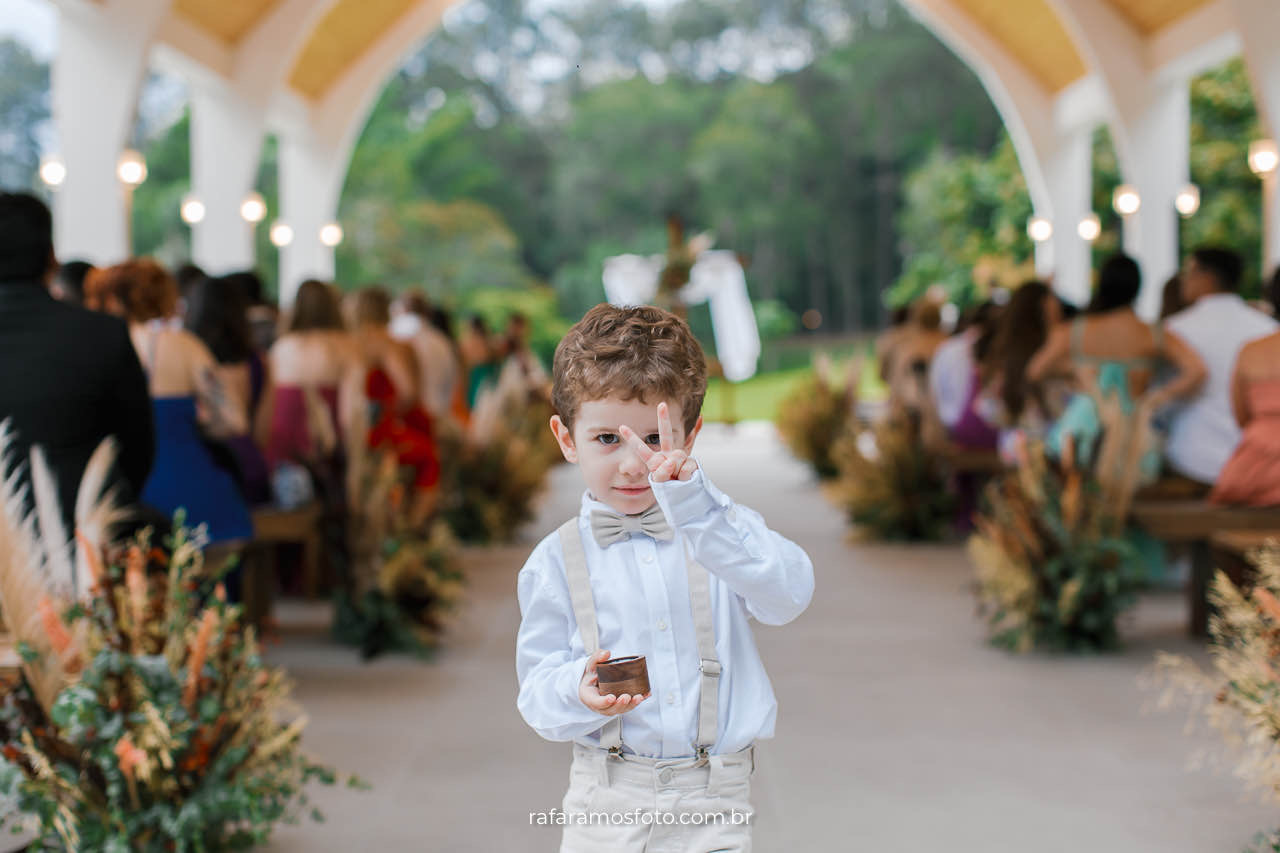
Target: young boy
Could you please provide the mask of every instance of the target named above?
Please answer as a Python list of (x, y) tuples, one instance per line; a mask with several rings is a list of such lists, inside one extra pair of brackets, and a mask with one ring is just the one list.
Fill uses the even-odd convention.
[[(735, 503), (711, 484), (690, 453), (702, 424), (700, 410), (706, 387), (706, 364), (699, 345), (682, 319), (656, 308), (598, 305), (570, 330), (554, 354), (552, 428), (566, 460), (579, 466), (586, 484), (580, 513), (537, 545), (517, 579), (522, 619), (517, 642), (518, 708), (530, 727), (549, 740), (574, 742), (569, 788), (564, 800), (562, 853), (751, 850), (749, 790), (755, 740), (773, 736), (777, 704), (747, 623), (749, 618), (781, 626), (803, 612), (813, 595), (813, 565), (801, 548), (769, 529), (758, 514)], [(612, 655), (645, 655), (651, 692), (640, 695), (600, 695), (595, 667)]]

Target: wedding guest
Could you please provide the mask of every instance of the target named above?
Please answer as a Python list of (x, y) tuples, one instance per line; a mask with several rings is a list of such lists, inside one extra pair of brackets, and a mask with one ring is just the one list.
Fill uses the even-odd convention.
[(312, 469), (321, 468), (332, 474), (340, 465), (343, 434), (348, 431), (350, 406), (341, 405), (340, 395), (358, 394), (362, 364), (356, 344), (345, 330), (336, 294), (330, 286), (318, 280), (306, 280), (300, 285), (283, 334), (274, 343), (268, 355), (268, 373), (272, 381), (264, 400), (264, 414), (259, 417), (260, 442), (265, 448), (267, 460), (272, 469), (286, 462), (297, 462)]
[[(209, 348), (217, 363), (215, 370), (231, 405), (235, 406), (246, 427), (251, 426), (268, 382), (264, 359), (251, 342), (247, 315), (248, 305), (244, 290), (231, 278), (202, 278), (192, 286), (187, 295), (186, 328), (198, 337)], [(247, 501), (253, 506), (271, 502), (270, 482), (266, 462), (250, 431), (246, 429), (221, 440), (232, 455), (238, 482)]]
[[(1048, 433), (1046, 442), (1054, 453), (1060, 452), (1064, 437), (1071, 435), (1078, 459), (1089, 461), (1102, 428), (1095, 397), (1116, 396), (1124, 413), (1135, 413), (1140, 399), (1149, 413), (1174, 400), (1194, 394), (1206, 377), (1205, 365), (1192, 349), (1175, 334), (1167, 334), (1161, 326), (1153, 328), (1141, 320), (1132, 307), (1141, 289), (1141, 275), (1136, 261), (1124, 255), (1115, 255), (1102, 264), (1097, 291), (1087, 311), (1069, 323), (1054, 328), (1026, 370), (1031, 382), (1041, 382), (1070, 368), (1078, 391)], [(1142, 479), (1149, 482), (1159, 474), (1159, 450), (1147, 447), (1142, 460)], [(1166, 361), (1173, 367), (1170, 380), (1148, 393), (1157, 370)]]
[(1247, 305), (1238, 293), (1243, 271), (1243, 260), (1230, 249), (1202, 248), (1194, 251), (1186, 261), (1182, 277), (1184, 295), (1190, 307), (1166, 320), (1166, 327), (1197, 354), (1207, 367), (1207, 379), (1197, 393), (1180, 402), (1171, 414), (1165, 446), (1166, 461), (1176, 473), (1206, 486), (1213, 484), (1242, 436), (1232, 410), (1231, 395), (1232, 372), (1243, 345), (1274, 332), (1278, 326), (1273, 319)]
[[(32, 195), (0, 192), (0, 363), (10, 367), (0, 371), (0, 422), (8, 421), (13, 434), (9, 461), (19, 465), (27, 460), (32, 445), (42, 446), (56, 483), (65, 527), (70, 535), (75, 529), (74, 509), (82, 476), (93, 452), (104, 439), (114, 436), (120, 451), (108, 484), (120, 487), (122, 504), (131, 504), (142, 491), (152, 466), (155, 437), (145, 378), (124, 322), (56, 300), (45, 287), (57, 265), (53, 252), (52, 217), (47, 207)], [(17, 480), (30, 497), (29, 467), (21, 466)]]
[(941, 329), (941, 306), (936, 299), (925, 297), (913, 304), (909, 320), (897, 337), (889, 356), (890, 365), (888, 378), (890, 410), (896, 413), (909, 416), (918, 421), (924, 414), (929, 404), (927, 381), (928, 367), (936, 348), (947, 338)]
[(230, 472), (219, 466), (205, 438), (223, 438), (243, 433), (249, 428), (243, 410), (234, 403), (221, 381), (213, 355), (200, 339), (174, 322), (179, 301), (176, 280), (155, 261), (144, 257), (103, 270), (105, 287), (117, 295), (126, 312), (131, 338), (147, 376), (156, 428), (156, 459), (141, 500), (170, 517), (180, 509), (185, 510), (185, 521), (189, 526), (206, 525), (210, 546), (217, 546), (221, 556), (231, 555), (253, 536), (252, 524), (246, 504)]
[(991, 421), (999, 425), (1002, 456), (1011, 460), (1013, 443), (1019, 435), (1032, 439), (1042, 438), (1064, 406), (1062, 377), (1033, 383), (1028, 376), (1028, 368), (1034, 356), (1044, 344), (1051, 330), (1061, 322), (1062, 304), (1046, 283), (1030, 280), (1015, 290), (999, 319), (993, 339), (981, 366), (983, 394), (979, 407)]
[(936, 349), (929, 364), (928, 381), (932, 408), (951, 441), (962, 447), (973, 449), (986, 449), (995, 447), (995, 432), (975, 408), (981, 388), (979, 365), (984, 359), (991, 343), (999, 314), (998, 307), (992, 302), (985, 302), (964, 319), (962, 330), (943, 341)]
[(1183, 310), (1189, 305), (1184, 297), (1181, 276), (1175, 275), (1167, 280), (1162, 290), (1162, 299), (1159, 319), (1163, 322), (1173, 315)]
[(425, 296), (417, 292), (408, 292), (397, 300), (397, 314), (390, 328), (393, 336), (411, 346), (415, 354), (419, 372), (419, 399), (434, 418), (449, 417), (454, 389), (458, 381), (459, 364), (451, 339), (432, 323), (432, 308)]
[(78, 260), (63, 262), (57, 269), (49, 288), (50, 293), (58, 300), (72, 305), (84, 306), (84, 284), (86, 276), (94, 267), (87, 262)]
[(1242, 346), (1235, 365), (1231, 390), (1233, 414), (1242, 432), (1242, 437), (1222, 469), (1209, 498), (1214, 503), (1265, 506), (1280, 505), (1280, 332), (1273, 333)]
[(491, 386), (496, 382), (499, 365), (497, 348), (492, 338), (487, 325), (482, 317), (474, 314), (467, 324), (459, 341), (459, 348), (467, 378), (466, 389), (466, 401), (468, 409), (473, 408), (477, 398), (483, 389)]

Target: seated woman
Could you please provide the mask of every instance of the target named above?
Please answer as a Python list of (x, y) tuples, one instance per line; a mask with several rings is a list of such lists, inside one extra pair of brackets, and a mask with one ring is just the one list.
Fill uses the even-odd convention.
[(1028, 377), (1028, 368), (1034, 356), (1044, 344), (1051, 330), (1061, 322), (1062, 303), (1044, 282), (1028, 281), (1015, 290), (999, 319), (991, 344), (980, 366), (983, 391), (976, 407), (987, 420), (999, 426), (998, 446), (1005, 462), (1013, 462), (1012, 449), (1019, 435), (1029, 439), (1042, 439), (1065, 405), (1061, 391), (1063, 383), (1060, 379), (1033, 383)]
[(1238, 356), (1232, 379), (1232, 402), (1236, 419), (1243, 431), (1241, 441), (1219, 476), (1210, 495), (1213, 503), (1256, 506), (1280, 506), (1280, 333), (1274, 333), (1245, 345)]
[(917, 428), (921, 426), (929, 409), (928, 375), (929, 365), (936, 350), (947, 338), (941, 329), (941, 304), (933, 298), (925, 297), (913, 304), (909, 321), (896, 338), (889, 358), (889, 407), (891, 417), (904, 417)]
[(237, 405), (223, 386), (214, 357), (199, 338), (182, 328), (175, 319), (179, 293), (175, 279), (153, 259), (136, 259), (103, 271), (97, 283), (107, 304), (119, 306), (128, 322), (131, 338), (149, 382), (156, 428), (156, 455), (152, 471), (142, 493), (142, 502), (170, 516), (181, 507), (189, 525), (206, 524), (211, 548), (205, 559), (214, 564), (241, 546), (254, 535), (248, 508), (230, 472), (218, 466), (204, 436), (223, 437), (246, 433), (248, 426), (243, 408)]
[(930, 362), (928, 376), (931, 407), (951, 444), (967, 450), (990, 450), (996, 447), (996, 430), (977, 406), (981, 387), (980, 365), (984, 360), (991, 345), (1000, 311), (993, 301), (977, 307), (964, 327), (937, 347)]
[[(253, 346), (248, 320), (249, 303), (245, 292), (234, 278), (201, 278), (190, 287), (186, 296), (186, 328), (202, 340), (217, 361), (216, 372), (231, 404), (238, 408), (245, 424), (252, 424), (266, 385), (265, 362)], [(250, 505), (263, 505), (271, 502), (270, 481), (266, 462), (249, 429), (222, 440), (234, 459), (241, 489)]]
[[(1026, 376), (1033, 382), (1040, 382), (1067, 368), (1073, 371), (1077, 392), (1045, 439), (1050, 452), (1061, 453), (1065, 438), (1070, 435), (1077, 458), (1086, 464), (1091, 464), (1102, 429), (1100, 402), (1113, 399), (1126, 416), (1137, 431), (1148, 428), (1152, 414), (1167, 403), (1194, 393), (1206, 377), (1206, 368), (1196, 353), (1175, 335), (1165, 333), (1161, 326), (1153, 328), (1139, 318), (1132, 307), (1142, 286), (1137, 262), (1121, 254), (1106, 260), (1100, 272), (1097, 292), (1088, 310), (1071, 323), (1054, 328), (1029, 365)], [(1150, 482), (1158, 476), (1161, 463), (1159, 448), (1151, 441), (1139, 441), (1134, 453), (1115, 460), (1117, 464), (1135, 462), (1140, 466), (1139, 482)], [(1166, 361), (1173, 367), (1169, 380), (1148, 393), (1157, 370)], [(1101, 479), (1124, 479), (1124, 471), (1097, 471)]]
[[(413, 468), (413, 485), (421, 492), (432, 489), (440, 476), (431, 418), (418, 402), (419, 384), (418, 368), (412, 347), (390, 335), (390, 297), (383, 288), (367, 287), (356, 293), (353, 309), (355, 324), (353, 336), (365, 369), (364, 396), (367, 403), (368, 427), (366, 447), (371, 450), (391, 450), (402, 465)], [(425, 518), (427, 505), (420, 499), (416, 509)]]
[(344, 329), (337, 296), (330, 286), (317, 280), (307, 280), (299, 288), (284, 332), (273, 345), (268, 356), (268, 370), (271, 382), (258, 418), (258, 432), (269, 465), (274, 471), (287, 462), (307, 466), (321, 487), (330, 487), (340, 494), (342, 480), (343, 438), (347, 421), (340, 397), (349, 396), (359, 380), (361, 361), (353, 339)]

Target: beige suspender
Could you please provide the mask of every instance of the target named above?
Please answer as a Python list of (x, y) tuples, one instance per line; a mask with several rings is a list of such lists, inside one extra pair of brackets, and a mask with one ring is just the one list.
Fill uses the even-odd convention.
[[(719, 682), (721, 667), (716, 654), (714, 628), (708, 572), (686, 552), (690, 600), (700, 662), (700, 694), (695, 753), (704, 760), (717, 739)], [(599, 650), (598, 627), (584, 549), (576, 516), (559, 528), (571, 601), (581, 637), (587, 654), (593, 657)], [(621, 716), (615, 716), (600, 729), (600, 744), (614, 755), (621, 755)]]

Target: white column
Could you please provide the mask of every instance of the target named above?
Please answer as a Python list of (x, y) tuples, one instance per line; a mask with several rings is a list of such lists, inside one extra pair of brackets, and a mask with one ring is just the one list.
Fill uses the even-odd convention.
[(297, 135), (289, 134), (280, 137), (279, 166), (281, 219), (294, 229), (294, 241), (280, 250), (279, 302), (282, 306), (290, 304), (300, 283), (307, 278), (331, 280), (335, 274), (334, 249), (321, 243), (319, 234), (322, 226), (336, 219), (338, 202), (348, 163), (348, 152), (336, 145), (327, 144), (314, 134)]
[(1158, 316), (1163, 283), (1178, 270), (1178, 217), (1172, 202), (1179, 188), (1189, 180), (1189, 81), (1184, 74), (1157, 75), (1147, 66), (1148, 46), (1140, 33), (1107, 0), (1049, 0), (1091, 68), (1100, 78), (1111, 106), (1113, 135), (1124, 180), (1136, 186), (1141, 196), (1141, 209), (1126, 222), (1123, 247), (1141, 264), (1144, 285), (1136, 307), (1140, 315), (1151, 321)]
[(1144, 286), (1137, 305), (1140, 316), (1153, 320), (1159, 313), (1163, 285), (1179, 269), (1179, 216), (1173, 203), (1178, 190), (1189, 181), (1190, 108), (1188, 83), (1175, 80), (1154, 93), (1143, 111), (1123, 122), (1127, 133), (1128, 162), (1125, 171), (1129, 181), (1137, 187), (1141, 198), (1141, 209), (1125, 224), (1124, 249), (1140, 262)]
[(192, 91), (191, 148), (192, 190), (206, 206), (205, 218), (193, 227), (193, 261), (212, 275), (253, 268), (255, 262), (254, 227), (240, 216), (240, 203), (253, 188), (257, 174), (264, 132), (264, 113), (239, 97), (228, 85), (211, 84)]
[(53, 120), (58, 150), (67, 167), (66, 179), (54, 197), (55, 245), (60, 257), (84, 259), (96, 264), (116, 263), (130, 256), (127, 195), (116, 176), (117, 158), (126, 146), (152, 37), (167, 3), (163, 0), (115, 0), (100, 5), (82, 4), (60, 7), (58, 48), (51, 71)]
[(1044, 158), (1046, 182), (1052, 210), (1053, 236), (1044, 246), (1051, 246), (1053, 285), (1055, 292), (1072, 304), (1083, 306), (1089, 301), (1091, 289), (1091, 245), (1078, 235), (1078, 224), (1091, 210), (1092, 178), (1092, 132), (1090, 128), (1082, 127), (1059, 136), (1056, 149)]
[[(1280, 16), (1276, 10), (1274, 0), (1230, 0), (1236, 19), (1236, 25), (1242, 39), (1245, 58), (1263, 126), (1271, 139), (1280, 141)], [(1265, 201), (1269, 207), (1266, 218), (1270, 233), (1266, 236), (1270, 256), (1264, 260), (1268, 267), (1262, 273), (1268, 277), (1280, 262), (1280, 193), (1272, 189)]]

